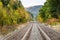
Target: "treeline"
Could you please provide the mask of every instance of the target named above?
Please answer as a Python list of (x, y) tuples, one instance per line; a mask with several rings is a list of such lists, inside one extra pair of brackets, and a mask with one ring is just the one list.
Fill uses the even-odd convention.
[(56, 19), (60, 19), (60, 0), (46, 0), (46, 3), (45, 1), (44, 6), (40, 9), (39, 14), (37, 17), (38, 20), (42, 22), (44, 22), (48, 20), (49, 19), (55, 18)]
[[(22, 5), (20, 0), (0, 0), (0, 30), (2, 32), (2, 30), (5, 30), (3, 29), (4, 26), (7, 26), (6, 28), (9, 29), (10, 27), (7, 27), (11, 25), (16, 25), (17, 24), (23, 23), (26, 22), (31, 19), (30, 14), (28, 14), (28, 12), (26, 12)], [(13, 28), (12, 26), (11, 27)], [(15, 28), (15, 27), (14, 28)]]

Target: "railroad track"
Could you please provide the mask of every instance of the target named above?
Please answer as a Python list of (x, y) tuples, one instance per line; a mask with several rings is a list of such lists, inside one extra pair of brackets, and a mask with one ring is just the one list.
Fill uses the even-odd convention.
[(39, 27), (49, 36), (51, 40), (60, 40), (60, 33), (57, 32), (51, 28), (45, 25), (39, 24)]
[[(22, 39), (25, 34), (27, 31), (28, 29), (29, 31), (29, 29), (32, 25), (33, 24), (28, 24), (27, 26), (19, 30), (15, 30), (17, 31), (11, 33), (7, 35), (1, 39), (0, 40), (18, 40)], [(28, 28), (28, 26), (29, 26), (29, 27)]]
[[(22, 28), (22, 29), (12, 33), (9, 35), (8, 35), (1, 39), (2, 40), (60, 40), (60, 33), (58, 33), (50, 28), (37, 22), (38, 23), (34, 22), (32, 22), (28, 25), (27, 23), (27, 27)], [(13, 34), (13, 35), (12, 36), (12, 34)]]

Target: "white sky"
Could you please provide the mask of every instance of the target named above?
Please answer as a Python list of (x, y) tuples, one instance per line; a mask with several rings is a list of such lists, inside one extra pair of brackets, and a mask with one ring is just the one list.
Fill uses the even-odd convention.
[(22, 3), (24, 7), (28, 7), (38, 5), (44, 5), (44, 2), (47, 0), (21, 0)]

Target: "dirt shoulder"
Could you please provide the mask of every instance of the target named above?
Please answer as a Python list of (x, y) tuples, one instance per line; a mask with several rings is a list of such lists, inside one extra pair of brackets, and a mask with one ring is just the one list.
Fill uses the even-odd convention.
[(23, 23), (25, 24), (19, 24), (17, 27), (17, 29), (20, 29), (26, 26), (28, 23)]
[(60, 25), (53, 25), (52, 28), (58, 32), (60, 32)]
[[(22, 23), (24, 24), (20, 24), (16, 25), (16, 28), (18, 28), (13, 31), (7, 34), (8, 35), (14, 32), (23, 28), (24, 26), (25, 28), (28, 23)], [(0, 35), (0, 39), (4, 37), (6, 35)]]

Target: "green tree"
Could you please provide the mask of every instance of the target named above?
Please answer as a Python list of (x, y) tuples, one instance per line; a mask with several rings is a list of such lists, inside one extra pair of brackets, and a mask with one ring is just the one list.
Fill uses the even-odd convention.
[(10, 0), (1, 0), (2, 3), (4, 7), (7, 6)]
[(60, 0), (46, 0), (46, 2), (45, 2), (43, 7), (40, 9), (39, 14), (42, 19), (46, 20), (52, 18), (54, 18), (59, 19), (60, 17)]

